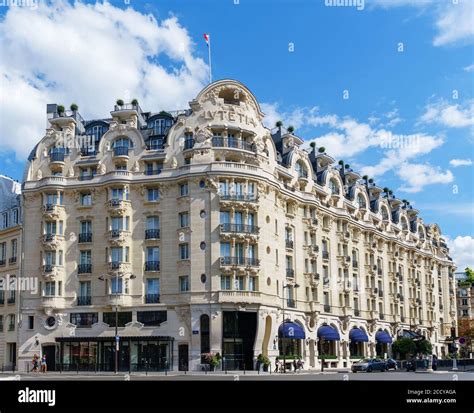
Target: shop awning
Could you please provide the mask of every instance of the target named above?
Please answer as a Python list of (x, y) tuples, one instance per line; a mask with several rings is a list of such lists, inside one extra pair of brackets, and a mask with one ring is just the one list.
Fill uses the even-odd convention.
[(350, 330), (349, 336), (350, 340), (354, 342), (368, 342), (369, 340), (367, 335), (362, 329), (358, 328), (354, 328)]
[(279, 338), (300, 339), (305, 339), (305, 334), (304, 330), (301, 326), (296, 323), (292, 322), (286, 322), (279, 326), (278, 334)]
[(376, 334), (376, 341), (379, 343), (392, 343), (392, 339), (389, 333), (379, 330)]
[(318, 338), (322, 338), (328, 341), (338, 341), (340, 340), (340, 336), (337, 330), (337, 329), (327, 325), (322, 325), (318, 330), (317, 334)]

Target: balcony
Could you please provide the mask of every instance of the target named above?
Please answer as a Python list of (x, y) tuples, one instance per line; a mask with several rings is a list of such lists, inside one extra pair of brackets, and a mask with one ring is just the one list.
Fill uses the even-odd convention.
[(45, 264), (43, 267), (43, 272), (47, 274), (50, 274), (54, 272), (56, 268), (57, 267), (53, 264)]
[(257, 291), (233, 290), (219, 290), (219, 296), (218, 301), (228, 303), (245, 303), (252, 304), (261, 302), (261, 293)]
[(243, 150), (252, 152), (256, 152), (255, 147), (253, 144), (240, 139), (233, 138), (214, 137), (212, 140), (212, 147), (217, 148), (227, 148), (232, 149)]
[(220, 224), (220, 232), (225, 233), (235, 233), (254, 234), (258, 234), (259, 232), (259, 228), (254, 225), (240, 224), (222, 223), (224, 224)]
[(329, 252), (327, 251), (322, 251), (322, 258), (326, 260), (329, 260)]
[(112, 243), (117, 244), (121, 244), (125, 241), (127, 236), (128, 236), (129, 232), (121, 229), (113, 229), (109, 231), (109, 239)]
[(123, 271), (121, 272), (128, 270), (128, 269), (130, 265), (129, 263), (121, 261), (110, 261), (109, 263), (109, 267), (111, 271)]
[(112, 199), (108, 201), (108, 210), (111, 214), (116, 215), (125, 215), (129, 210), (130, 205), (130, 201), (126, 200), (116, 199)]
[(85, 157), (96, 156), (97, 154), (97, 152), (95, 148), (93, 149), (87, 147), (83, 147), (82, 149), (81, 147), (80, 153), (81, 157)]
[(164, 143), (162, 140), (161, 142), (157, 142), (149, 144), (146, 145), (146, 150), (149, 151), (163, 151), (164, 149)]
[(296, 308), (296, 300), (288, 298), (286, 303), (288, 308)]
[(9, 260), (9, 264), (15, 264), (17, 262), (17, 258), (15, 255), (14, 257), (10, 257)]
[(148, 304), (155, 304), (160, 303), (160, 295), (158, 294), (146, 294), (145, 297), (145, 303)]
[(51, 308), (58, 309), (63, 308), (65, 307), (64, 302), (64, 298), (55, 296), (43, 296), (41, 297), (42, 305), (44, 308)]
[(78, 237), (78, 242), (81, 243), (91, 243), (92, 241), (92, 233), (80, 233)]
[(286, 271), (286, 277), (289, 278), (294, 278), (294, 269), (290, 268), (287, 268)]
[(331, 312), (331, 306), (329, 304), (325, 304), (323, 308), (324, 308), (324, 312), (329, 313)]
[(157, 272), (160, 271), (160, 261), (146, 261), (145, 264), (145, 271), (153, 272)]
[(60, 164), (64, 164), (65, 152), (51, 152), (50, 155), (50, 162), (53, 163)]
[(42, 210), (44, 218), (48, 220), (52, 220), (59, 219), (64, 211), (64, 207), (62, 205), (52, 204), (47, 204), (43, 205)]
[(91, 274), (92, 272), (92, 264), (79, 264), (78, 267), (78, 274)]
[(86, 306), (91, 305), (91, 296), (80, 296), (78, 297), (77, 298), (77, 305), (80, 306)]
[(59, 235), (50, 233), (48, 233), (43, 235), (43, 244), (45, 248), (50, 249), (57, 249), (61, 244), (62, 239), (63, 241), (63, 237)]
[(148, 240), (155, 240), (160, 239), (160, 229), (146, 229), (145, 232), (145, 239)]
[(259, 260), (257, 258), (253, 258), (234, 256), (225, 256), (227, 257), (222, 257), (220, 258), (220, 262), (221, 266), (244, 266), (257, 267), (261, 264), (259, 264)]
[(286, 249), (292, 249), (294, 248), (294, 244), (293, 240), (287, 240), (289, 239), (285, 240), (285, 243)]
[(145, 175), (150, 176), (157, 175), (161, 174), (162, 170), (163, 169), (159, 168), (157, 169), (146, 169), (145, 171)]
[(231, 194), (225, 193), (223, 194), (219, 194), (220, 200), (223, 201), (244, 202), (256, 202), (257, 198), (255, 194)]
[(123, 158), (128, 159), (129, 155), (130, 148), (126, 146), (118, 146), (114, 148), (113, 149), (113, 156), (114, 158), (123, 159)]
[(184, 140), (184, 146), (183, 150), (189, 150), (193, 148), (195, 144), (195, 140), (191, 138), (188, 138)]

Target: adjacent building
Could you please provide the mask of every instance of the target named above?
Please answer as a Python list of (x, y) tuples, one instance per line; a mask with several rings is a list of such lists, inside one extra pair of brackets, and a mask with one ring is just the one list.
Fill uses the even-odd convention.
[(16, 287), (18, 278), (20, 274), (21, 240), (21, 215), (20, 200), (21, 187), (19, 183), (7, 177), (0, 175), (0, 278), (1, 282), (0, 291), (0, 366), (5, 369), (9, 369), (16, 365), (18, 324), (18, 296)]
[(355, 358), (390, 354), (391, 341), (408, 330), (430, 339), (438, 356), (447, 354), (446, 336), (456, 321), (454, 267), (438, 225), (424, 223), (416, 209), (334, 159), (321, 148), (303, 149), (303, 140), (282, 126), (270, 131), (262, 123), (264, 116), (254, 95), (242, 84), (231, 79), (214, 82), (199, 93), (187, 110), (176, 112), (144, 112), (137, 102), (117, 102), (108, 119), (84, 121), (77, 111), (68, 112), (56, 105), (48, 105), (48, 129), (29, 157), (23, 189), (25, 274), (36, 274), (40, 290), (22, 292), (19, 361), (26, 364), (36, 352), (47, 353), (49, 368), (93, 368), (113, 370), (118, 325), (119, 370), (202, 369), (208, 353), (220, 353), (223, 369), (253, 369), (259, 353), (273, 359), (303, 357), (306, 368), (348, 367)]

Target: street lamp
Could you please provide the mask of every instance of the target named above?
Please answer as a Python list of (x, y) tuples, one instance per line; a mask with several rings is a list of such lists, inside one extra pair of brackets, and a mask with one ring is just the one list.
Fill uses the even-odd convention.
[(285, 336), (284, 338), (285, 330), (285, 312), (284, 314), (285, 308), (285, 296), (284, 289), (292, 287), (296, 289), (297, 288), (299, 288), (299, 284), (294, 284), (293, 286), (288, 284), (284, 285), (283, 286), (283, 292), (282, 301), (283, 301), (282, 305), (283, 325), (282, 345), (283, 355), (283, 372), (286, 373), (286, 350), (284, 345), (285, 343)]
[[(124, 277), (123, 273), (116, 272), (114, 277), (115, 283), (115, 292), (114, 294), (116, 298), (115, 313), (115, 364), (114, 368), (115, 374), (118, 374), (118, 358), (119, 346), (118, 323), (118, 300), (119, 296), (118, 287), (118, 281), (119, 277)], [(101, 276), (97, 278), (101, 281), (105, 280), (105, 276)], [(134, 279), (137, 277), (131, 273), (129, 279)], [(120, 290), (120, 294), (122, 294), (123, 285)]]

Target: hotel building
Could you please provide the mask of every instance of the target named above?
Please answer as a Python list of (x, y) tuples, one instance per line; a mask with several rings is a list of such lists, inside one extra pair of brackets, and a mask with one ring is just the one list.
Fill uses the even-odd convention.
[(4, 369), (9, 369), (16, 365), (18, 322), (18, 293), (15, 284), (20, 273), (21, 241), (21, 221), (20, 196), (21, 188), (20, 184), (10, 178), (0, 175), (0, 292), (0, 367)]
[[(351, 361), (362, 356), (391, 355), (391, 341), (409, 331), (425, 336), (440, 357), (447, 353), (445, 338), (456, 321), (454, 266), (437, 224), (425, 224), (416, 209), (394, 196), (316, 147), (304, 148), (303, 140), (282, 126), (271, 131), (262, 125), (264, 116), (255, 97), (241, 82), (223, 79), (205, 87), (184, 112), (144, 112), (137, 102), (116, 104), (109, 119), (84, 121), (78, 112), (62, 111), (58, 105), (47, 106), (48, 129), (30, 155), (23, 186), (25, 274), (36, 274), (40, 283), (39, 293), (22, 292), (22, 322), (19, 337), (19, 361), (27, 363), (36, 352), (47, 353), (49, 368), (114, 370), (115, 327), (118, 323), (119, 370), (202, 369), (205, 353), (220, 353), (222, 369), (254, 369), (257, 355), (290, 359), (301, 356), (307, 368), (350, 367)], [(65, 137), (75, 137), (73, 145), (64, 145)]]

